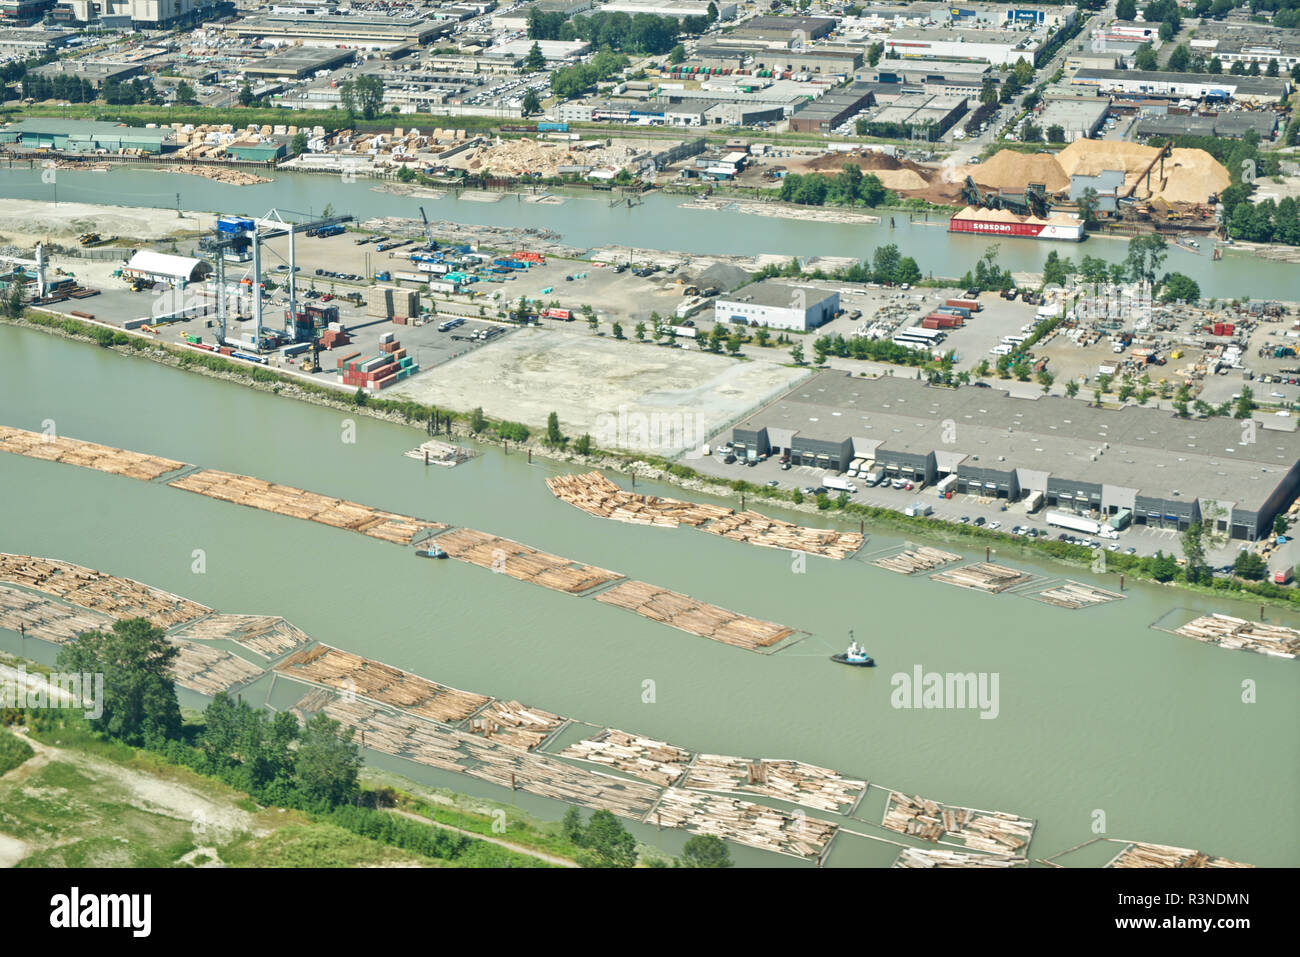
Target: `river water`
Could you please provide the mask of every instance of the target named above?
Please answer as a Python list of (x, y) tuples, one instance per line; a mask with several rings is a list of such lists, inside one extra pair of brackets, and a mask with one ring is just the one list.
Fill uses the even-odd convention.
[[(924, 274), (960, 278), (990, 245), (984, 238), (946, 233), (946, 215), (930, 213), (931, 224), (909, 223), (907, 214), (881, 210), (881, 224), (839, 225), (753, 215), (738, 212), (680, 208), (686, 198), (652, 192), (640, 206), (611, 208), (606, 194), (574, 191), (561, 206), (528, 203), (514, 193), (494, 203), (457, 199), (450, 191), (441, 199), (414, 199), (376, 190), (374, 180), (343, 181), (336, 177), (317, 174), (276, 173), (270, 183), (243, 187), (221, 184), (198, 176), (162, 173), (147, 168), (115, 167), (106, 173), (58, 170), (56, 184), (42, 183), (40, 169), (0, 169), (0, 197), (164, 207), (227, 213), (263, 214), (271, 208), (319, 214), (327, 205), (361, 219), (377, 216), (418, 217), (421, 204), (430, 218), (481, 225), (542, 227), (562, 233), (564, 242), (580, 248), (619, 245), (697, 253), (766, 254), (807, 257), (817, 255), (867, 257), (876, 246), (893, 242), (916, 260)], [(1207, 242), (1199, 253), (1171, 245), (1163, 269), (1182, 272), (1197, 280), (1206, 298), (1295, 299), (1300, 267), (1229, 250), (1222, 261), (1211, 261)], [(1077, 260), (1085, 254), (1113, 261), (1125, 258), (1127, 243), (1119, 238), (1090, 238), (1081, 245), (1011, 239), (1000, 241), (999, 264), (1014, 271), (1039, 271), (1051, 250)]]
[[(1091, 838), (1096, 812), (1104, 812), (1107, 835), (1192, 847), (1256, 864), (1300, 865), (1300, 673), (1297, 663), (1220, 649), (1150, 629), (1149, 624), (1177, 608), (1255, 614), (1258, 609), (1130, 583), (1125, 601), (1073, 612), (1012, 595), (992, 596), (888, 572), (859, 561), (813, 559), (797, 574), (788, 555), (684, 529), (643, 528), (595, 519), (552, 498), (543, 480), (563, 467), (492, 449), (456, 469), (426, 468), (400, 454), (422, 439), (416, 430), (359, 417), (355, 445), (341, 441), (343, 414), (27, 330), (0, 327), (0, 422), (35, 430), (52, 419), (60, 433), (305, 487), (410, 514), (480, 528), (812, 633), (810, 637), (773, 657), (752, 654), (667, 628), (589, 599), (569, 597), (456, 562), (430, 562), (377, 540), (120, 477), (0, 454), (0, 550), (57, 557), (147, 582), (225, 611), (283, 615), (321, 640), (446, 683), (715, 753), (802, 759), (945, 802), (1020, 813), (1040, 820), (1032, 854), (1045, 856)], [(925, 671), (998, 673), (1000, 713), (991, 721), (970, 710), (901, 710), (890, 706), (892, 674)], [(888, 864), (894, 849), (856, 839), (836, 842), (830, 864)], [(453, 775), (426, 775), (404, 761), (376, 757), (373, 762), (433, 782), (509, 800), (509, 793)], [(851, 628), (881, 665), (873, 671), (836, 667), (826, 656), (841, 649)], [(1055, 578), (1063, 570), (1006, 551), (995, 558)], [(741, 848), (734, 853), (741, 863), (784, 864), (785, 859)], [(557, 818), (561, 808), (519, 795), (533, 809)], [(874, 532), (865, 552), (886, 548), (896, 537)], [(641, 826), (638, 836), (672, 845), (676, 839)], [(192, 572), (194, 549), (206, 554), (206, 573)], [(18, 650), (18, 637), (0, 632), (0, 649)], [(1246, 681), (1255, 683), (1257, 704), (1241, 701)], [(672, 494), (672, 488), (637, 483), (639, 490)], [(1272, 609), (1270, 619), (1297, 622)]]

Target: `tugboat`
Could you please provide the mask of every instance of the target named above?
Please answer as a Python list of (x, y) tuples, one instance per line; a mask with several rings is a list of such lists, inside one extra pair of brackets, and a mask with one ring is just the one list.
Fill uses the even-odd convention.
[(449, 556), (445, 551), (435, 545), (431, 545), (426, 548), (417, 549), (416, 554), (421, 557), (436, 559), (444, 559)]
[(843, 664), (856, 667), (874, 667), (875, 663), (873, 658), (866, 653), (865, 649), (857, 644), (853, 637), (852, 631), (850, 631), (850, 643), (845, 653), (832, 655), (831, 660)]

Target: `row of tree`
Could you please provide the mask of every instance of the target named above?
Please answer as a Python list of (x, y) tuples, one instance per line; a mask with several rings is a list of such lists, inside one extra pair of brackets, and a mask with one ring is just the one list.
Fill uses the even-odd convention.
[(553, 72), (550, 81), (552, 92), (564, 99), (575, 97), (604, 80), (614, 75), (626, 67), (629, 61), (627, 56), (613, 52), (603, 51), (596, 54), (590, 61), (559, 69)]
[(805, 205), (845, 205), (852, 207), (860, 203), (869, 207), (877, 206), (887, 197), (887, 191), (878, 177), (873, 174), (864, 174), (857, 164), (845, 163), (838, 174), (832, 177), (817, 173), (799, 174), (787, 173), (783, 178), (777, 194), (782, 201)]
[(672, 50), (681, 34), (699, 35), (717, 18), (716, 6), (710, 3), (708, 17), (687, 17), (683, 19), (647, 13), (636, 14), (597, 12), (587, 16), (575, 16), (570, 20), (563, 12), (545, 12), (534, 7), (528, 15), (527, 36), (534, 40), (586, 40), (599, 50), (661, 56)]

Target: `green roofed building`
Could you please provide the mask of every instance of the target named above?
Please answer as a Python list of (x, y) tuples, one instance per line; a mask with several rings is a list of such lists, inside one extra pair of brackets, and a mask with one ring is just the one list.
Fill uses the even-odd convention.
[(132, 150), (150, 154), (160, 154), (175, 147), (171, 129), (134, 127), (109, 122), (32, 118), (0, 128), (0, 143), (9, 144), (20, 143), (24, 149), (44, 149), (73, 153), (93, 153), (99, 150), (115, 153), (124, 150)]

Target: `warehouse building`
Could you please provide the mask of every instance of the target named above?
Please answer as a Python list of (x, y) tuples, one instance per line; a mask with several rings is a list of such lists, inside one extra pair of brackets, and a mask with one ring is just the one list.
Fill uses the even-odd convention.
[(105, 29), (161, 29), (175, 26), (192, 25), (231, 14), (236, 6), (231, 0), (60, 0), (52, 18), (59, 23), (93, 24)]
[(878, 107), (863, 117), (865, 135), (893, 138), (906, 138), (916, 134), (922, 134), (933, 140), (938, 139), (968, 111), (968, 99), (960, 96), (933, 96), (921, 93), (901, 95), (891, 103)]
[(886, 53), (891, 52), (905, 59), (940, 59), (982, 61), (995, 66), (1013, 65), (1021, 58), (1032, 64), (1038, 51), (1044, 45), (1041, 37), (1002, 30), (979, 30), (973, 29), (945, 30), (905, 28), (894, 31), (884, 42)]
[(204, 260), (160, 253), (150, 250), (140, 250), (135, 252), (129, 262), (123, 268), (123, 274), (128, 277), (142, 279), (156, 283), (164, 283), (181, 288), (191, 283), (204, 281), (210, 274), (213, 267)]
[(715, 321), (719, 323), (741, 322), (776, 329), (811, 330), (829, 321), (839, 312), (839, 293), (815, 287), (766, 281), (742, 287), (734, 293), (715, 300)]
[(1293, 418), (1262, 417), (1249, 427), (1229, 418), (1181, 419), (1166, 411), (1137, 407), (1109, 411), (1062, 397), (1023, 399), (992, 389), (933, 387), (901, 376), (868, 380), (828, 371), (812, 378), (731, 430), (738, 457), (746, 452), (790, 454), (791, 463), (841, 472), (853, 458), (864, 458), (887, 475), (929, 485), (948, 475), (957, 475), (957, 492), (1010, 501), (1041, 491), (1047, 505), (1103, 519), (1128, 509), (1135, 523), (1181, 530), (1214, 514), (1218, 530), (1247, 542), (1268, 534), (1275, 516), (1287, 508), (1300, 491), (1300, 437)]
[(1264, 104), (1274, 104), (1285, 100), (1291, 85), (1288, 78), (1277, 78), (1127, 70), (1084, 69), (1077, 72), (1070, 81), (1076, 85), (1094, 87), (1100, 92), (1121, 95), (1132, 98), (1202, 99), (1239, 100)]
[(0, 29), (0, 55), (13, 55), (25, 58), (43, 55), (64, 47), (75, 34), (70, 31), (51, 29)]
[(293, 14), (269, 14), (249, 17), (222, 26), (227, 34), (241, 38), (299, 41), (305, 45), (350, 46), (386, 50), (404, 46), (421, 46), (448, 33), (452, 28), (449, 22), (436, 22), (417, 17), (399, 18), (381, 16), (343, 15), (312, 17)]
[(1105, 98), (1089, 97), (1052, 98), (1045, 99), (1043, 109), (1035, 119), (1035, 123), (1042, 128), (1045, 137), (1048, 130), (1053, 126), (1060, 126), (1064, 133), (1064, 142), (1069, 143), (1081, 138), (1096, 138), (1104, 123), (1109, 107), (1109, 100)]
[[(651, 14), (656, 16), (680, 19), (691, 17), (705, 18), (708, 14), (709, 0), (612, 0), (600, 7), (601, 12), (616, 13), (623, 13), (633, 17), (639, 14)], [(737, 12), (737, 3), (726, 0), (714, 0), (714, 5), (717, 11), (718, 20), (725, 21), (734, 19)]]
[(1152, 136), (1170, 136), (1189, 135), (1237, 139), (1243, 138), (1252, 130), (1263, 140), (1270, 140), (1278, 130), (1278, 114), (1272, 110), (1226, 112), (1213, 115), (1171, 114), (1141, 117), (1133, 126), (1132, 137), (1141, 143)]
[(261, 60), (250, 61), (241, 68), (245, 77), (301, 79), (322, 70), (332, 70), (351, 62), (355, 55), (355, 51), (324, 47), (297, 47), (281, 52), (275, 53)]
[(786, 41), (799, 40), (805, 43), (821, 39), (833, 31), (836, 25), (836, 19), (824, 17), (783, 16), (762, 15), (750, 18), (739, 25), (728, 34), (729, 38), (771, 41)]
[(67, 76), (90, 82), (97, 90), (101, 90), (105, 82), (123, 82), (142, 75), (145, 69), (139, 64), (115, 62), (80, 60), (58, 60), (33, 68), (30, 72), (34, 75), (42, 76), (51, 79), (61, 76)]
[(20, 141), (24, 149), (44, 149), (74, 153), (93, 153), (99, 150), (116, 153), (122, 150), (159, 154), (174, 147), (171, 130), (133, 127), (106, 122), (32, 118), (4, 127), (0, 132), (0, 143), (15, 143)]
[(863, 51), (859, 49), (820, 47), (804, 49), (773, 48), (741, 45), (733, 43), (702, 44), (698, 47), (692, 62), (708, 68), (738, 69), (744, 67), (752, 71), (801, 72), (843, 75), (853, 74), (862, 65)]
[(788, 128), (793, 132), (830, 132), (874, 103), (873, 83), (855, 83), (846, 88), (835, 90), (816, 100), (810, 101), (798, 109), (790, 119)]

